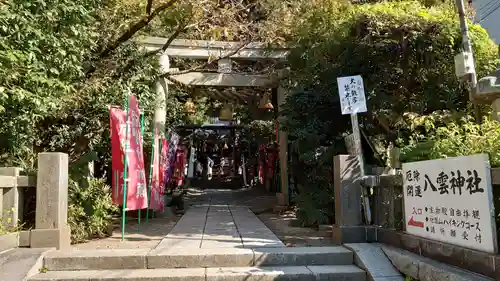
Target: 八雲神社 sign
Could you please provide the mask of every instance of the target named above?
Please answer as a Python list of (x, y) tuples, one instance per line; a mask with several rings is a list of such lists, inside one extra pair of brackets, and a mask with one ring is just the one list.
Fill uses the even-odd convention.
[(426, 238), (492, 253), (497, 251), (495, 220), (489, 160), (486, 154), (407, 163), (403, 164), (403, 182), (406, 229), (408, 233)]

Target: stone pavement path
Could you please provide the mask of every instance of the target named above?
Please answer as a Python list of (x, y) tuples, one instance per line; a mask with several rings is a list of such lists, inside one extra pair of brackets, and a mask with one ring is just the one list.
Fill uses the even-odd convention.
[(286, 247), (255, 215), (248, 207), (235, 205), (217, 204), (221, 201), (212, 199), (208, 204), (195, 205), (191, 206), (168, 235), (162, 240), (156, 248), (184, 249), (203, 248), (245, 248), (268, 247)]

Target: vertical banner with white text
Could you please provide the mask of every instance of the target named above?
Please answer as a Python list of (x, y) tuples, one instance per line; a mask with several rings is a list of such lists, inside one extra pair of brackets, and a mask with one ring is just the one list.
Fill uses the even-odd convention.
[[(129, 102), (128, 114), (120, 109), (114, 108), (110, 108), (110, 119), (112, 150), (112, 165), (113, 177), (112, 181), (113, 187), (113, 202), (118, 205), (123, 205), (123, 186), (124, 156), (127, 152), (127, 199), (126, 204), (127, 210), (136, 210), (143, 209), (148, 207), (147, 196), (146, 179), (144, 165), (142, 132), (141, 134), (140, 109), (136, 97), (132, 95)], [(127, 120), (129, 125), (128, 136), (126, 136), (126, 126)]]

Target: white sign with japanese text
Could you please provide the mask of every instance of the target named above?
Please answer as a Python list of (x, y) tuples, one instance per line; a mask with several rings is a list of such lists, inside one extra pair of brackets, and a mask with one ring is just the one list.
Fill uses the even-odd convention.
[(357, 76), (339, 77), (337, 79), (338, 84), (340, 101), (341, 105), (341, 110), (343, 115), (360, 113), (368, 111), (367, 110), (364, 88), (362, 76), (358, 75)]
[(487, 154), (478, 154), (480, 155), (467, 156), (407, 163), (403, 164), (403, 183), (406, 229), (409, 234), (483, 251), (493, 253), (497, 251), (495, 220), (489, 159)]

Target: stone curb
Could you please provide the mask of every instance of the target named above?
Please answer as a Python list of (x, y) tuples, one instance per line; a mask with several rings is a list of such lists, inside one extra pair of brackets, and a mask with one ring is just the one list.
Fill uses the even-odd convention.
[(493, 279), (455, 267), (435, 261), (431, 259), (417, 255), (408, 251), (392, 247), (393, 246), (381, 245), (382, 249), (395, 267), (406, 275), (421, 281), (433, 281), (437, 280), (458, 281), (493, 281)]
[(367, 281), (404, 281), (404, 277), (393, 265), (381, 248), (380, 244), (374, 243), (354, 243), (352, 244), (344, 244), (345, 247), (353, 251), (354, 257), (354, 264), (367, 272)]
[(103, 270), (81, 271), (50, 271), (46, 273), (42, 273), (30, 278), (30, 281), (81, 281), (85, 280), (102, 281), (112, 280), (131, 281), (223, 281), (273, 281), (277, 280), (284, 281), (306, 281), (329, 280), (366, 281), (366, 273), (362, 270), (353, 265), (348, 266), (296, 266), (274, 267), (248, 267), (206, 268), (168, 269), (148, 269), (126, 270)]
[(52, 251), (44, 258), (44, 267), (50, 270), (92, 270), (125, 269), (182, 268), (213, 267), (237, 267), (260, 266), (282, 266), (289, 265), (294, 266), (317, 265), (353, 265), (353, 252), (343, 247), (310, 247), (288, 248), (278, 248), (234, 249), (235, 248), (197, 249), (120, 249), (82, 250), (60, 251)]

